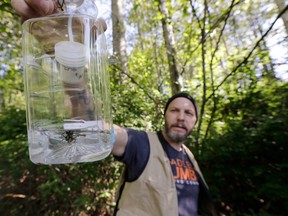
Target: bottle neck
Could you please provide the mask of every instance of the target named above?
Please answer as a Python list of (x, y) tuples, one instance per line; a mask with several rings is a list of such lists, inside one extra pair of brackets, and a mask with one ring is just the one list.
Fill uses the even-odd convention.
[(63, 6), (65, 8), (70, 8), (68, 7), (75, 8), (79, 7), (87, 0), (57, 0), (57, 4), (60, 6)]
[(98, 9), (94, 0), (58, 0), (58, 4), (60, 8), (61, 7), (64, 12), (68, 13), (72, 13), (85, 14), (93, 17), (96, 18), (98, 14)]

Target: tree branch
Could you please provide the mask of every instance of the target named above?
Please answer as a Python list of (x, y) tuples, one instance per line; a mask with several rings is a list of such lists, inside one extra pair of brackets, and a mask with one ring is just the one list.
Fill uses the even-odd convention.
[(214, 92), (218, 90), (227, 80), (230, 77), (237, 72), (239, 68), (246, 64), (251, 56), (255, 50), (268, 34), (272, 29), (277, 21), (288, 9), (288, 4), (278, 15), (269, 28), (261, 37), (256, 43), (255, 45), (245, 58), (244, 58), (242, 62), (237, 65), (220, 83), (206, 99), (206, 102), (213, 96)]
[(147, 90), (137, 82), (134, 78), (119, 67), (117, 65), (113, 64), (113, 67), (118, 70), (119, 70), (121, 74), (123, 74), (128, 77), (131, 81), (133, 83), (137, 86), (138, 86), (138, 88), (142, 90), (148, 97), (149, 98), (156, 104), (157, 101), (156, 101), (154, 97), (150, 95), (148, 90)]

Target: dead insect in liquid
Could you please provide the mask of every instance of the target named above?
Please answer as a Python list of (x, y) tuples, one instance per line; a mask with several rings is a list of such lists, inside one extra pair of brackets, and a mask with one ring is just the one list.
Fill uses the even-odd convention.
[(69, 130), (66, 131), (61, 134), (63, 139), (64, 140), (68, 143), (70, 143), (75, 142), (78, 136), (80, 136), (77, 132)]

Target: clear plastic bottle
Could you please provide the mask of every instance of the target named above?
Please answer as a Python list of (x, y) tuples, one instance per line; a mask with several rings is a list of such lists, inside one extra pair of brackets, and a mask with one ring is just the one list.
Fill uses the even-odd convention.
[(113, 127), (112, 123), (109, 78), (107, 70), (107, 55), (106, 40), (101, 23), (97, 21), (97, 8), (93, 0), (65, 0), (63, 5), (64, 11), (50, 16), (30, 19), (23, 23), (23, 52), (25, 87), (27, 110), (27, 125), (30, 160), (35, 163), (48, 164), (54, 164), (88, 162), (100, 160), (108, 156), (111, 152), (113, 140)]

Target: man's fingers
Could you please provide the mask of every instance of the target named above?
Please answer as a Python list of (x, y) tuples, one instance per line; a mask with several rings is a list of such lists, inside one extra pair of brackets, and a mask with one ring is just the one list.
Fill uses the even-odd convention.
[(11, 3), (17, 14), (18, 14), (23, 17), (21, 18), (28, 19), (34, 17), (35, 17), (39, 16), (37, 12), (32, 8), (23, 0), (24, 1), (20, 0), (12, 0)]
[[(22, 17), (22, 21), (24, 21), (28, 19), (42, 16), (49, 15), (57, 11), (57, 0), (11, 0), (11, 3), (16, 12)], [(107, 25), (104, 19), (100, 18), (97, 20), (102, 27), (104, 32), (107, 30)]]
[(22, 16), (23, 20), (29, 19), (30, 18), (48, 15), (53, 13), (56, 9), (56, 1), (54, 0), (11, 0), (11, 3), (16, 12), (21, 16)]
[(52, 14), (56, 9), (56, 0), (24, 0), (28, 5), (36, 11), (39, 15), (43, 16)]

